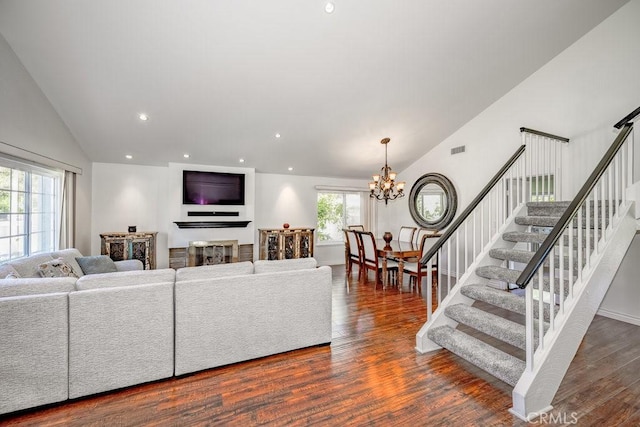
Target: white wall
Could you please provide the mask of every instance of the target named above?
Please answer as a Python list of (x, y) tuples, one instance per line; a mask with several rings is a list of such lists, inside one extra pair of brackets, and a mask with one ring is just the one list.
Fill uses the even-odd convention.
[(111, 232), (126, 232), (129, 226), (137, 226), (137, 231), (157, 231), (157, 268), (168, 268), (168, 232), (171, 222), (168, 212), (170, 204), (168, 188), (169, 176), (168, 167), (159, 167), (119, 164), (93, 163), (93, 195), (91, 245), (91, 253), (95, 255), (100, 254), (100, 233)]
[(76, 213), (76, 247), (83, 253), (90, 253), (91, 227), (91, 164), (58, 114), (38, 86), (27, 72), (4, 38), (0, 34), (0, 144), (0, 150), (5, 151), (11, 148), (16, 155), (21, 155), (27, 158), (36, 158), (43, 156), (58, 162), (66, 163), (82, 169), (82, 175), (77, 176)]
[[(610, 130), (612, 125), (637, 107), (640, 101), (640, 42), (640, 0), (633, 0), (536, 72), (405, 170), (399, 172), (399, 178), (407, 181), (408, 189), (425, 172), (439, 172), (450, 178), (457, 190), (459, 199), (459, 214), (520, 145), (520, 127), (527, 127), (571, 138), (573, 144), (592, 144), (590, 133), (599, 133), (609, 136), (610, 143), (616, 137)], [(378, 229), (397, 229), (400, 225), (413, 223), (405, 199), (390, 203), (389, 208), (380, 210)], [(450, 148), (466, 145), (466, 152), (451, 156)], [(592, 159), (576, 158), (574, 165), (584, 165)]]
[[(317, 219), (316, 205), (317, 201), (317, 195), (316, 186), (325, 186), (346, 187), (368, 189), (368, 181), (364, 180), (317, 177), (257, 173), (256, 178), (256, 244), (258, 240), (258, 228), (281, 228), (284, 223), (289, 223), (291, 227), (316, 227)], [(335, 265), (344, 263), (344, 245), (314, 245), (314, 256), (320, 265)]]
[(640, 285), (637, 278), (640, 277), (640, 264), (638, 261), (640, 258), (640, 235), (637, 234), (631, 244), (601, 305), (598, 313), (615, 319), (638, 325), (640, 325)]

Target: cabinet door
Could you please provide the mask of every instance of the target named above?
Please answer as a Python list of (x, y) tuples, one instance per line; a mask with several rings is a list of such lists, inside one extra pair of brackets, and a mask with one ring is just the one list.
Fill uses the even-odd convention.
[(266, 260), (276, 260), (280, 258), (280, 246), (279, 237), (278, 233), (274, 232), (275, 233), (268, 233), (266, 239), (266, 249), (267, 253)]
[(127, 259), (128, 249), (127, 245), (124, 239), (115, 239), (105, 238), (103, 245), (103, 255), (107, 255), (114, 261), (121, 261)]
[(303, 232), (300, 236), (300, 242), (299, 247), (300, 255), (299, 253), (300, 258), (306, 258), (311, 256), (311, 233), (307, 232)]
[(148, 238), (143, 238), (141, 239), (133, 239), (129, 241), (129, 250), (128, 259), (136, 259), (142, 262), (143, 266), (147, 270), (151, 268), (150, 263), (150, 242)]
[(297, 257), (297, 233), (283, 233), (282, 259), (292, 259)]

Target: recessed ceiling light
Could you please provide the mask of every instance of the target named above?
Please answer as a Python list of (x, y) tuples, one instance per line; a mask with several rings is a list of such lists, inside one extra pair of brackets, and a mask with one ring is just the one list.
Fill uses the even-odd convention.
[(327, 2), (325, 6), (325, 9), (326, 13), (330, 14), (334, 12), (335, 8), (335, 6), (333, 2)]
[(140, 113), (138, 117), (139, 117), (139, 119), (143, 121), (147, 121), (149, 119), (148, 115), (144, 113)]
[(184, 154), (183, 155), (184, 158), (188, 158), (191, 156), (187, 153), (186, 153)]
[(278, 133), (276, 133), (275, 136), (276, 138), (280, 138), (282, 136)]
[(288, 171), (293, 171), (294, 168), (292, 167), (288, 167)]
[(244, 163), (245, 161), (245, 159), (244, 158), (240, 158), (239, 161), (239, 163)]
[(125, 155), (126, 159), (130, 160), (134, 158), (133, 157), (132, 155), (126, 155), (126, 157)]

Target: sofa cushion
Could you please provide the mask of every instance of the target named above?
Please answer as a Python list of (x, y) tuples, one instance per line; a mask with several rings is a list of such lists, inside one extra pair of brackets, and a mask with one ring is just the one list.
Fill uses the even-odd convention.
[(117, 269), (114, 262), (109, 256), (103, 255), (97, 256), (76, 257), (76, 260), (85, 275), (93, 274), (97, 274), (117, 272)]
[(41, 277), (38, 272), (38, 267), (42, 264), (49, 261), (53, 260), (53, 257), (48, 253), (43, 254), (37, 254), (27, 257), (14, 260), (11, 261), (10, 264), (18, 273), (20, 278), (28, 278)]
[(77, 277), (82, 277), (84, 274), (80, 266), (76, 260), (77, 257), (81, 257), (83, 256), (78, 249), (74, 248), (70, 248), (52, 252), (51, 255), (54, 258), (62, 258), (73, 270)]
[(175, 269), (166, 268), (168, 269), (150, 270), (145, 270), (123, 271), (112, 273), (94, 274), (86, 275), (77, 280), (76, 287), (78, 291), (101, 288), (116, 287), (149, 284), (170, 282), (172, 284), (175, 280)]
[(316, 268), (317, 266), (317, 261), (313, 258), (302, 258), (298, 259), (270, 260), (263, 260), (255, 261), (254, 268), (256, 274), (273, 272), (289, 271)]
[(179, 268), (176, 273), (176, 281), (181, 281), (203, 279), (221, 277), (225, 277), (241, 275), (253, 274), (254, 268), (252, 262), (247, 261), (243, 262), (220, 264), (192, 267)]
[(114, 261), (115, 264), (118, 271), (129, 271), (144, 270), (144, 266), (141, 260), (135, 259), (129, 259), (127, 260)]
[(67, 293), (73, 291), (75, 287), (76, 278), (70, 277), (59, 277), (57, 278), (28, 278), (8, 279), (0, 281), (0, 298), (27, 295), (46, 294), (63, 292)]
[(19, 278), (20, 276), (19, 274), (11, 264), (6, 263), (1, 265), (0, 266), (0, 279), (11, 278)]
[(62, 258), (58, 258), (44, 263), (39, 265), (38, 270), (40, 276), (44, 278), (59, 277), (78, 277), (75, 273), (70, 265), (65, 262)]

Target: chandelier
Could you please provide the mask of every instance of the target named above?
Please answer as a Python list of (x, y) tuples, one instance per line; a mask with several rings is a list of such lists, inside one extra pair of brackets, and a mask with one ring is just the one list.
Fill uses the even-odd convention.
[(390, 138), (385, 138), (380, 141), (385, 147), (385, 165), (382, 167), (379, 175), (373, 175), (373, 182), (369, 182), (370, 197), (379, 200), (384, 200), (386, 205), (390, 199), (391, 200), (404, 196), (403, 189), (404, 191), (405, 181), (396, 182), (396, 178), (397, 174), (387, 165), (387, 146), (390, 141)]

